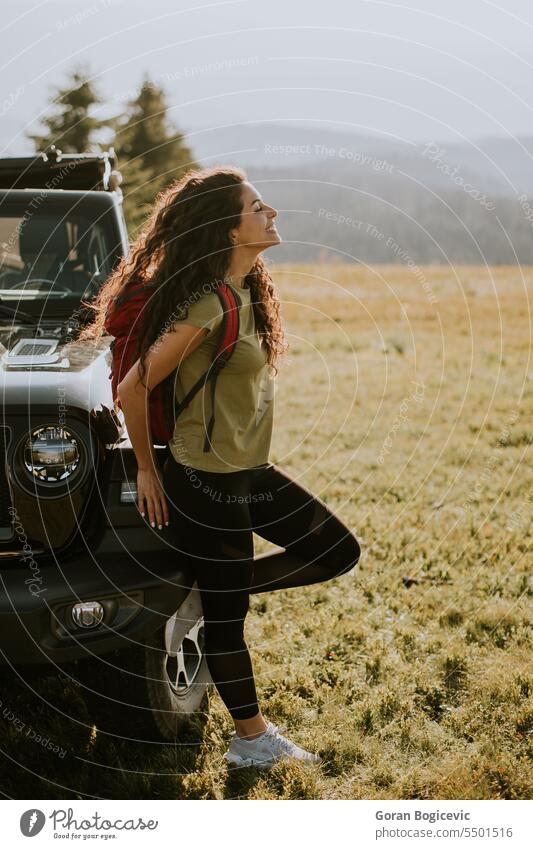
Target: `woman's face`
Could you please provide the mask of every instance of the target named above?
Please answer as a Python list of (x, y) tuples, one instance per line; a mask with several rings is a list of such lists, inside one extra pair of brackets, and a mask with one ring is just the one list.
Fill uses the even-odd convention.
[(263, 201), (259, 192), (246, 180), (241, 186), (243, 206), (239, 228), (234, 228), (230, 233), (234, 240), (235, 248), (240, 246), (256, 248), (261, 251), (271, 246), (281, 243), (281, 238), (276, 228), (274, 220), (277, 215), (277, 211)]

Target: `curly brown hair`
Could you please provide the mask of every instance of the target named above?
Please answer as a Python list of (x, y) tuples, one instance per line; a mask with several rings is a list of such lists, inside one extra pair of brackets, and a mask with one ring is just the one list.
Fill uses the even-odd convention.
[[(242, 212), (242, 184), (248, 179), (243, 169), (227, 166), (190, 170), (156, 197), (154, 208), (143, 229), (132, 245), (130, 255), (122, 259), (92, 302), (85, 305), (96, 313), (95, 320), (79, 332), (78, 340), (98, 339), (105, 334), (105, 315), (110, 299), (120, 294), (130, 281), (141, 282), (152, 290), (145, 306), (141, 329), (138, 335), (138, 351), (140, 379), (145, 380), (145, 358), (150, 348), (165, 330), (173, 329), (168, 320), (182, 305), (193, 302), (207, 291), (205, 285), (212, 286), (226, 277), (232, 248), (229, 231), (239, 226)], [(267, 361), (277, 374), (276, 362), (289, 346), (285, 343), (280, 314), (280, 304), (270, 273), (259, 256), (243, 282), (250, 287), (257, 333), (267, 348)]]

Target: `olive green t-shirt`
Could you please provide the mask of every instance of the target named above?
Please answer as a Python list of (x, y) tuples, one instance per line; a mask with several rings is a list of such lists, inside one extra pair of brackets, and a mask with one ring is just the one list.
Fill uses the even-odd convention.
[[(268, 365), (266, 347), (262, 345), (256, 332), (250, 288), (231, 287), (242, 303), (239, 312), (239, 335), (232, 356), (218, 375), (215, 393), (215, 420), (211, 438), (211, 448), (207, 453), (203, 450), (207, 426), (211, 415), (211, 394), (209, 380), (195, 395), (178, 417), (169, 447), (175, 460), (183, 465), (206, 471), (231, 472), (254, 467), (268, 462), (271, 441), (273, 420), (274, 378)], [(208, 329), (208, 333), (198, 347), (182, 361), (177, 371), (176, 386), (176, 398), (179, 403), (198, 379), (210, 366), (219, 343), (223, 313), (223, 309), (217, 294), (211, 291), (189, 304), (179, 317), (178, 322)]]

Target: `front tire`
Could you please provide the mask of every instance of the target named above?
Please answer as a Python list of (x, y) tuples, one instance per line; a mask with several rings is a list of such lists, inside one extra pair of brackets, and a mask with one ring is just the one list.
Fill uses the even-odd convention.
[[(204, 624), (199, 592), (195, 583), (186, 599), (169, 620), (143, 643), (132, 649), (115, 653), (102, 659), (95, 658), (87, 664), (93, 669), (85, 669), (86, 701), (98, 730), (118, 734), (122, 737), (155, 742), (177, 742), (193, 714), (207, 708), (209, 686), (211, 681), (204, 652)], [(100, 693), (95, 692), (98, 680)], [(93, 667), (98, 661), (98, 673)]]

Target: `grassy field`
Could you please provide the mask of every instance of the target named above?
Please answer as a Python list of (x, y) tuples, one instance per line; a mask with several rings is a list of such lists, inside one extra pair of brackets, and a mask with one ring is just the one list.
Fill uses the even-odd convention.
[[(364, 549), (358, 573), (323, 584), (253, 597), (247, 627), (262, 707), (267, 718), (287, 726), (289, 737), (323, 755), (323, 765), (279, 764), (270, 773), (229, 776), (221, 759), (232, 724), (216, 692), (211, 696), (209, 711), (178, 747), (136, 746), (98, 734), (90, 724), (79, 688), (65, 677), (44, 679), (31, 699), (23, 683), (1, 697), (20, 717), (28, 718), (68, 753), (63, 758), (26, 739), (3, 719), (4, 793), (17, 798), (73, 798), (448, 799), (527, 798), (533, 797), (532, 510), (533, 373), (529, 300), (533, 292), (533, 270), (387, 266), (365, 269), (340, 265), (278, 268), (275, 272), (292, 349), (280, 372), (276, 397), (276, 431), (271, 458), (323, 498), (354, 531)], [(256, 537), (257, 553), (270, 545)]]

